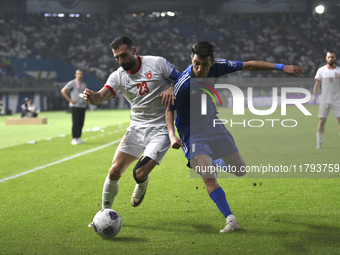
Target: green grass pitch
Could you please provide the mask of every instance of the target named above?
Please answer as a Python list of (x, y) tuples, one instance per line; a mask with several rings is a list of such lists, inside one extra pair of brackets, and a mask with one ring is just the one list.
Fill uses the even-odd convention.
[[(123, 227), (118, 236), (111, 240), (103, 240), (88, 225), (101, 206), (102, 186), (118, 143), (129, 123), (129, 110), (105, 111), (87, 111), (83, 137), (85, 144), (75, 146), (71, 145), (71, 116), (65, 112), (44, 112), (39, 115), (48, 117), (48, 125), (5, 126), (5, 116), (0, 116), (0, 216), (0, 254), (165, 254), (340, 254), (340, 206), (339, 202), (340, 184), (339, 174), (323, 175), (314, 172), (307, 175), (287, 174), (276, 175), (248, 174), (243, 178), (223, 178), (231, 175), (222, 175), (218, 181), (225, 191), (229, 203), (240, 224), (241, 230), (233, 233), (220, 234), (219, 230), (225, 226), (225, 220), (209, 197), (200, 178), (194, 178), (185, 165), (186, 161), (181, 151), (170, 149), (160, 165), (152, 173), (144, 202), (135, 209), (130, 204), (130, 199), (135, 183), (132, 176), (132, 166), (127, 170), (120, 181), (120, 189), (113, 206), (122, 216)], [(330, 114), (326, 126), (323, 149), (316, 150), (315, 132), (318, 121), (317, 106), (308, 106), (312, 116), (305, 116), (295, 107), (288, 107), (286, 116), (280, 116), (279, 108), (270, 118), (281, 119), (295, 119), (299, 124), (293, 128), (286, 128), (279, 125), (272, 127), (267, 123), (262, 127), (254, 128), (227, 124), (248, 166), (269, 165), (340, 164), (340, 139), (336, 119)], [(239, 122), (252, 119), (268, 120), (268, 116), (255, 116), (249, 113), (244, 116), (232, 116), (231, 109), (221, 110), (220, 117)], [(30, 173), (19, 175), (33, 169)]]

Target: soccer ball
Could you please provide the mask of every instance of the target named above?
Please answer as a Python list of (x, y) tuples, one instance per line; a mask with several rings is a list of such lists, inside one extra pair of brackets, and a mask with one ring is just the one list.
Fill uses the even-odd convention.
[(122, 226), (122, 220), (120, 215), (115, 210), (109, 209), (104, 209), (100, 211), (94, 216), (93, 223), (93, 227), (96, 233), (100, 236), (104, 238), (110, 239), (117, 235), (120, 231)]

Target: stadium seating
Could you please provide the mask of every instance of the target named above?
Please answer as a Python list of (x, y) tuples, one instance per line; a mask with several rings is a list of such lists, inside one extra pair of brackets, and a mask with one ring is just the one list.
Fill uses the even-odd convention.
[[(288, 14), (257, 14), (209, 15), (202, 13), (195, 15), (177, 15), (176, 17), (152, 18), (141, 16), (132, 17), (131, 15), (107, 17), (103, 16), (92, 16), (90, 19), (84, 16), (79, 18), (48, 18), (38, 14), (26, 14), (28, 16), (4, 15), (0, 24), (0, 34), (1, 38), (0, 57), (7, 57), (58, 58), (77, 67), (81, 68), (94, 75), (103, 81), (107, 79), (109, 73), (116, 69), (118, 65), (113, 58), (109, 46), (110, 42), (118, 35), (124, 34), (132, 37), (137, 45), (139, 54), (162, 55), (174, 64), (182, 72), (190, 63), (190, 46), (197, 40), (208, 40), (214, 42), (217, 47), (217, 57), (223, 57), (233, 60), (240, 60), (245, 61), (253, 59), (275, 62), (289, 63), (304, 66), (306, 77), (313, 77), (317, 68), (324, 63), (323, 55), (327, 48), (337, 49), (340, 45), (338, 29), (339, 16), (326, 15)], [(241, 73), (240, 75), (262, 77), (266, 75), (272, 76), (272, 73)], [(0, 79), (4, 79), (4, 71)]]

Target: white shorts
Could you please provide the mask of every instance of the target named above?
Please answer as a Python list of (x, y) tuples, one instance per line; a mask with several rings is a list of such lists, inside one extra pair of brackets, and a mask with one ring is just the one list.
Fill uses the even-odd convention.
[(328, 115), (330, 110), (331, 109), (335, 117), (339, 118), (340, 116), (340, 105), (330, 104), (322, 104), (324, 103), (320, 104), (319, 109), (318, 117), (321, 118), (327, 118)]
[(170, 142), (168, 132), (166, 126), (146, 127), (141, 127), (129, 126), (117, 149), (118, 150), (133, 156), (139, 158), (143, 155), (149, 157), (155, 161), (160, 164), (163, 158), (170, 146)]

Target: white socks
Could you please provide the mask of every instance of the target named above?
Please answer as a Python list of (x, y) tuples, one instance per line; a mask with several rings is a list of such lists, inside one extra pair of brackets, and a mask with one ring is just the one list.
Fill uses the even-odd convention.
[(323, 133), (319, 132), (317, 132), (316, 135), (317, 142), (317, 146), (321, 146), (322, 144)]
[(119, 186), (119, 180), (117, 181), (109, 179), (108, 175), (105, 180), (103, 188), (102, 201), (102, 209), (111, 209), (114, 199), (118, 192)]

